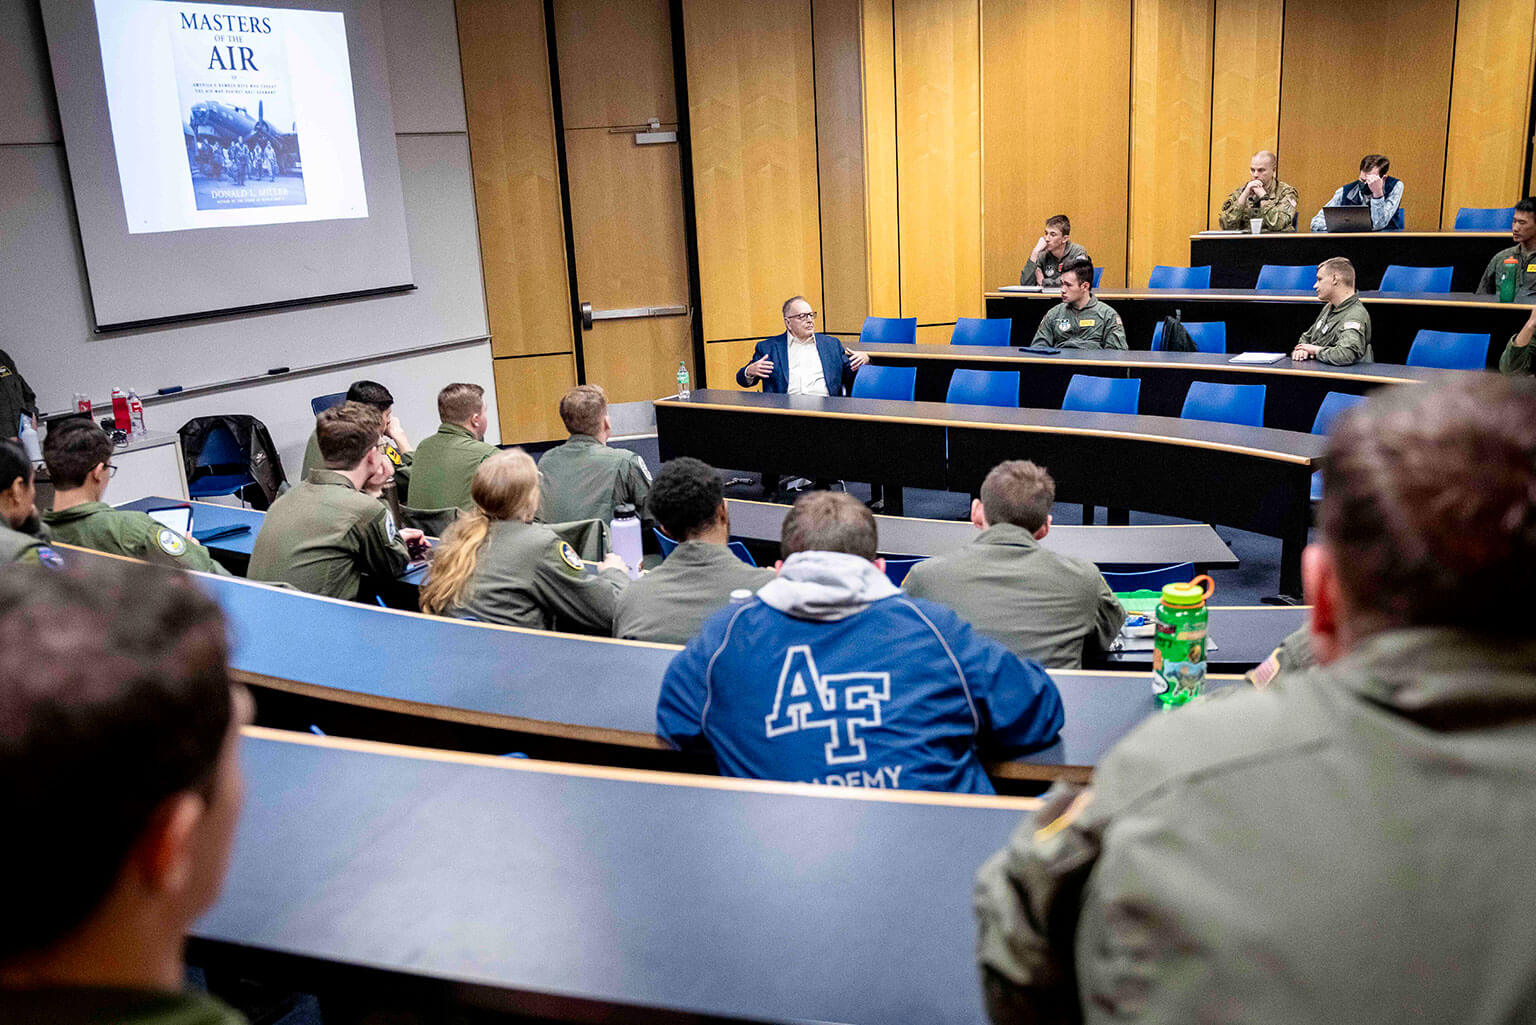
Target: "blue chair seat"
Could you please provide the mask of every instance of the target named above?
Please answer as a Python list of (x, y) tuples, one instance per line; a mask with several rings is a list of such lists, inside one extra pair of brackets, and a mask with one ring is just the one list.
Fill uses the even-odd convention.
[(1261, 384), (1249, 385), (1236, 385), (1213, 382), (1196, 381), (1191, 383), (1181, 413), (1182, 418), (1254, 426), (1263, 426), (1266, 386)]
[[(658, 527), (653, 527), (652, 532), (659, 545), (663, 562), (678, 546), (679, 542), (674, 540)], [(757, 564), (744, 543), (738, 540), (730, 540), (726, 546), (740, 561), (756, 568)]]
[(311, 407), (313, 415), (317, 417), (320, 413), (345, 401), (347, 392), (340, 392), (319, 396), (311, 399)]
[(1211, 266), (1189, 267), (1155, 265), (1149, 277), (1147, 287), (1157, 289), (1206, 289), (1210, 288)]
[(1453, 269), (1449, 266), (1439, 267), (1419, 267), (1400, 265), (1389, 265), (1384, 272), (1379, 291), (1384, 292), (1425, 293), (1450, 293)]
[(911, 401), (915, 395), (916, 367), (881, 366), (867, 364), (858, 370), (853, 385), (851, 397)]
[(1078, 374), (1071, 376), (1061, 407), (1064, 411), (1101, 412), (1135, 415), (1139, 409), (1140, 378), (1115, 378)]
[(1444, 369), (1478, 370), (1486, 368), (1491, 338), (1488, 333), (1466, 333), (1420, 330), (1415, 337), (1406, 361), (1406, 365)]
[(1105, 269), (1101, 266), (1094, 266), (1092, 287), (1096, 289), (1100, 286)]
[[(1223, 353), (1227, 352), (1226, 339), (1226, 326), (1224, 321), (1216, 322), (1182, 322), (1198, 352), (1213, 353)], [(1151, 347), (1152, 351), (1163, 351), (1163, 321), (1155, 323)]]
[(1259, 290), (1311, 290), (1316, 279), (1316, 266), (1310, 264), (1304, 265), (1273, 265), (1265, 264), (1261, 268), (1255, 288)]
[(1454, 231), (1509, 231), (1512, 227), (1514, 207), (1484, 208), (1460, 207), (1457, 213), (1454, 224)]
[(869, 316), (865, 321), (860, 333), (860, 342), (864, 344), (916, 344), (916, 318), (892, 318)]
[(1012, 318), (1000, 318), (990, 319), (959, 317), (950, 338), (950, 345), (966, 345), (1007, 346), (1011, 344)]
[(957, 369), (952, 374), (946, 398), (948, 403), (985, 405), (1017, 408), (1019, 401), (1019, 386), (1020, 374), (1016, 371), (994, 371)]
[(900, 587), (913, 566), (923, 561), (927, 557), (886, 557), (885, 562), (885, 573), (893, 584)]

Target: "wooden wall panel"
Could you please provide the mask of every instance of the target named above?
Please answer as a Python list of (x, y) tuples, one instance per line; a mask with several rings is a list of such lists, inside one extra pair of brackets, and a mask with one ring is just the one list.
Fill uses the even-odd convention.
[(1127, 247), (1128, 151), (1131, 44), (1131, 0), (1064, 0), (1060, 2), (1025, 4), (1012, 0), (981, 0), (985, 242), (984, 284), (988, 288), (1015, 282), (1049, 215), (1066, 214), (1073, 221), (1073, 239), (1086, 247), (1096, 264), (1105, 266), (1104, 287), (1125, 284)]
[(915, 316), (921, 324), (953, 323), (957, 316), (980, 316), (982, 304), (981, 234), (980, 21), (976, 0), (897, 0), (894, 6), (898, 145), (897, 153), (902, 316)]
[[(1250, 157), (1262, 150), (1278, 150), (1281, 59), (1284, 0), (1215, 0), (1214, 43), (1215, 63), (1211, 85), (1211, 125), (1208, 221), (1202, 225), (1189, 225), (1189, 231), (1218, 227), (1219, 208), (1231, 190), (1247, 182)], [(1280, 170), (1283, 179), (1288, 170), (1283, 161)], [(1187, 263), (1188, 250), (1178, 262)]]
[(1521, 196), (1524, 180), (1522, 175), (1532, 92), (1533, 47), (1536, 43), (1536, 0), (1460, 0), (1457, 16), (1454, 68), (1451, 96), (1442, 228), (1452, 229), (1457, 208), (1510, 206)]
[(858, 331), (869, 312), (866, 230), (864, 141), (860, 23), (861, 0), (816, 0), (813, 9), (817, 149), (818, 153), (823, 302), (818, 326), (821, 331)]
[(809, 0), (760, 0), (751, 4), (722, 3), (717, 0), (684, 0), (684, 15), (703, 332), (706, 340), (759, 337), (782, 331), (781, 302), (793, 294), (804, 294), (819, 311), (822, 301), (811, 17)]
[(705, 367), (709, 386), (714, 389), (742, 390), (735, 380), (735, 373), (750, 360), (756, 340), (751, 337), (737, 340), (710, 342), (705, 345)]
[(1455, 14), (1455, 5), (1441, 0), (1407, 0), (1375, 8), (1367, 23), (1361, 21), (1359, 7), (1334, 0), (1286, 0), (1281, 94), (1280, 153), (1287, 180), (1300, 190), (1303, 225), (1331, 195), (1335, 188), (1357, 177), (1359, 157), (1377, 151), (1391, 158), (1391, 174), (1406, 183), (1403, 206), (1409, 230), (1434, 230), (1439, 220), (1445, 160)]
[(869, 313), (879, 316), (898, 316), (901, 308), (900, 279), (900, 249), (898, 231), (896, 109), (893, 0), (862, 0), (861, 53), (863, 68), (863, 95), (865, 182)]
[[(571, 351), (573, 344), (562, 208), (542, 4), (537, 0), (457, 0), (457, 12), (471, 154), (493, 354), (497, 356)], [(498, 397), (505, 417), (509, 405), (505, 397)]]
[(621, 4), (606, 0), (555, 0), (555, 32), (561, 75), (563, 126), (567, 131), (586, 128), (645, 124), (652, 117), (669, 126), (677, 121), (676, 92), (674, 88), (669, 0), (626, 0)]
[(1154, 264), (1187, 265), (1189, 252), (1188, 237), (1204, 220), (1209, 206), (1209, 183), (1214, 0), (1135, 0), (1130, 161), (1130, 255), (1128, 269), (1131, 286), (1144, 285)]
[(501, 437), (503, 444), (525, 444), (566, 438), (567, 433), (559, 417), (558, 405), (561, 398), (575, 382), (574, 357), (569, 353), (553, 355), (494, 359), (493, 366), (500, 419)]

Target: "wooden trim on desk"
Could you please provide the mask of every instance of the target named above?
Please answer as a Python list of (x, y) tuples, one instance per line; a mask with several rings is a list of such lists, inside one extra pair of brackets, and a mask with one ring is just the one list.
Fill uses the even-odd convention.
[(1114, 431), (1041, 425), (980, 422), (923, 417), (898, 417), (880, 414), (865, 414), (823, 410), (812, 410), (712, 403), (691, 399), (685, 402), (673, 399), (659, 399), (652, 402), (656, 406), (709, 409), (730, 412), (741, 412), (770, 415), (780, 415), (957, 428), (967, 428), (1106, 438), (1165, 444), (1252, 456), (1296, 465), (1311, 466), (1315, 460), (1311, 457), (1204, 440), (1122, 431)]
[[(922, 346), (915, 346), (913, 354), (853, 348), (866, 353), (872, 362), (884, 358), (896, 360), (913, 359), (917, 360), (1039, 364), (1046, 364), (1061, 367), (1085, 366), (1090, 367), (1130, 367), (1181, 372), (1223, 372), (1270, 374), (1292, 374), (1300, 376), (1384, 384), (1417, 384), (1425, 382), (1413, 377), (1380, 376), (1366, 373), (1344, 373), (1311, 367), (1295, 367), (1277, 368), (1271, 364), (1186, 364), (1147, 360), (1135, 358), (1119, 359), (1087, 357), (1064, 360), (1052, 355), (1040, 355), (1022, 352), (1010, 356), (964, 354), (965, 346), (944, 346), (945, 352), (921, 351)], [(927, 346), (931, 350), (941, 347)]]
[(344, 738), (324, 737), (247, 725), (241, 731), (245, 738), (367, 754), (467, 765), (498, 770), (610, 780), (624, 782), (786, 796), (894, 803), (1032, 811), (1041, 805), (1040, 799), (998, 796), (839, 787), (815, 784), (687, 775), (655, 770), (646, 770), (499, 757)]

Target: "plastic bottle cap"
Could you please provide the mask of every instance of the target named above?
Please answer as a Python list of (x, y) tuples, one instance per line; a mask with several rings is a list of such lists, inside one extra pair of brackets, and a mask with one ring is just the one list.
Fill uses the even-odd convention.
[(745, 602), (752, 597), (752, 591), (745, 588), (740, 588), (730, 591), (729, 600), (733, 603)]
[(1171, 583), (1163, 586), (1161, 600), (1165, 605), (1180, 607), (1198, 607), (1204, 604), (1210, 593), (1200, 585), (1200, 580), (1210, 581), (1208, 577), (1202, 577), (1190, 582)]

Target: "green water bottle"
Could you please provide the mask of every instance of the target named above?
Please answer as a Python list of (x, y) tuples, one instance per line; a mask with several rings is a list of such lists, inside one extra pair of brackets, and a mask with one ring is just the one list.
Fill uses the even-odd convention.
[(1499, 301), (1507, 303), (1514, 301), (1517, 286), (1518, 270), (1518, 262), (1513, 256), (1503, 261), (1498, 272), (1497, 286)]
[(1176, 707), (1186, 703), (1201, 693), (1206, 675), (1207, 601), (1214, 591), (1214, 584), (1209, 576), (1199, 575), (1192, 582), (1165, 584), (1155, 616), (1154, 652), (1154, 693), (1162, 707)]

